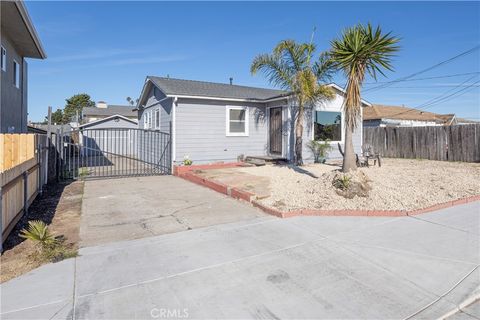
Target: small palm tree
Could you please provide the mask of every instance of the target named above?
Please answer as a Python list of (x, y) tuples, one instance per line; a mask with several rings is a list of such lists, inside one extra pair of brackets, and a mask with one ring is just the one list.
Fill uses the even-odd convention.
[(319, 100), (332, 98), (334, 94), (330, 87), (320, 84), (325, 80), (330, 78), (331, 72), (330, 63), (325, 54), (321, 54), (319, 58), (314, 61), (314, 55), (317, 47), (312, 43), (297, 43), (292, 40), (284, 40), (278, 43), (271, 54), (262, 54), (255, 57), (251, 65), (251, 73), (255, 75), (258, 71), (262, 71), (272, 85), (273, 85), (292, 92), (296, 101), (295, 128), (295, 165), (303, 165), (302, 152), (302, 144), (304, 112), (306, 106), (311, 106)]
[(43, 221), (37, 220), (29, 221), (27, 229), (22, 229), (19, 235), (25, 239), (29, 239), (42, 246), (42, 248), (55, 244), (56, 242), (54, 235), (52, 235), (48, 229), (48, 227)]
[(343, 105), (345, 117), (345, 147), (342, 171), (345, 172), (356, 169), (356, 161), (353, 148), (352, 138), (353, 132), (360, 121), (361, 109), (361, 89), (366, 73), (376, 80), (377, 73), (384, 75), (382, 69), (392, 70), (391, 59), (395, 52), (399, 50), (398, 42), (399, 38), (393, 36), (389, 33), (383, 34), (379, 26), (374, 30), (370, 24), (366, 26), (359, 24), (344, 31), (341, 38), (331, 41), (331, 49), (329, 53), (332, 68), (343, 71), (347, 79), (346, 92), (346, 97)]

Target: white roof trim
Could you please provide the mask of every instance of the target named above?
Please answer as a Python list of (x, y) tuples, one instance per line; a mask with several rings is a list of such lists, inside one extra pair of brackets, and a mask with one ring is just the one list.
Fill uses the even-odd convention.
[(138, 121), (134, 120), (118, 114), (117, 114), (104, 118), (100, 119), (90, 122), (80, 125), (79, 128), (80, 128), (96, 124), (103, 122), (108, 121), (114, 118), (120, 118), (126, 121), (130, 122), (134, 124), (138, 124)]
[(29, 15), (23, 2), (24, 1), (14, 1), (15, 4), (24, 22), (24, 23), (34, 42), (38, 52), (42, 59), (44, 59), (47, 57), (44, 49), (43, 48), (42, 44), (34, 26)]

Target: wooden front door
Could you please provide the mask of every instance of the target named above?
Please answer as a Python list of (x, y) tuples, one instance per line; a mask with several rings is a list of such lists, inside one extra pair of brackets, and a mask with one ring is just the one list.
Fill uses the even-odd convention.
[(269, 125), (269, 145), (270, 153), (277, 155), (282, 155), (282, 107), (276, 107), (274, 108), (270, 108)]

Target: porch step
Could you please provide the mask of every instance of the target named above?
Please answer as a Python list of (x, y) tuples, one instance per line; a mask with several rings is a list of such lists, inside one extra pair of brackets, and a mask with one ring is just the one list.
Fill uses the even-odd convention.
[(268, 162), (269, 163), (275, 163), (275, 164), (288, 161), (285, 159), (287, 158), (272, 156), (246, 156), (245, 161), (245, 162), (250, 163), (255, 163), (253, 164), (259, 163), (258, 165), (264, 165)]

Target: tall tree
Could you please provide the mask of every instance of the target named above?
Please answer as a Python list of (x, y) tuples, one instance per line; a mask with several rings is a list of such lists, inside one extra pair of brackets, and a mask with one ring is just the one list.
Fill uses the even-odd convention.
[(77, 112), (80, 116), (84, 107), (95, 107), (95, 102), (91, 100), (90, 96), (85, 93), (80, 94), (76, 94), (66, 100), (66, 104), (63, 111), (63, 123), (67, 123), (73, 120), (77, 114)]
[[(52, 114), (51, 118), (52, 124), (64, 124), (64, 117), (62, 109), (57, 109), (56, 111), (52, 112)], [(46, 121), (48, 122), (48, 117), (46, 117)]]
[(343, 107), (345, 116), (345, 147), (342, 171), (346, 172), (357, 169), (352, 139), (353, 133), (360, 121), (361, 113), (361, 89), (367, 72), (375, 81), (378, 73), (385, 76), (382, 69), (392, 71), (391, 58), (399, 49), (398, 43), (400, 39), (391, 35), (391, 32), (384, 34), (378, 25), (374, 30), (370, 24), (366, 25), (359, 24), (343, 31), (341, 38), (331, 41), (331, 49), (329, 54), (332, 67), (343, 72), (347, 79), (346, 90), (346, 96)]
[(295, 165), (303, 165), (302, 150), (302, 145), (303, 127), (305, 108), (311, 106), (319, 100), (332, 98), (334, 94), (330, 88), (322, 84), (323, 81), (329, 78), (331, 69), (327, 66), (330, 62), (323, 53), (317, 58), (314, 57), (316, 49), (314, 43), (298, 43), (293, 40), (283, 40), (276, 45), (271, 54), (262, 54), (255, 57), (251, 65), (251, 73), (255, 74), (260, 71), (265, 75), (271, 84), (293, 93), (296, 105), (295, 120)]

